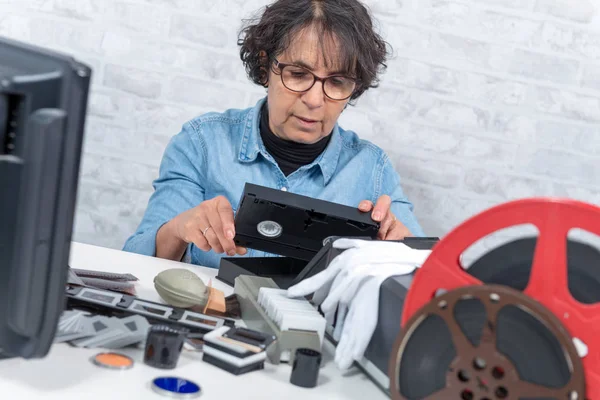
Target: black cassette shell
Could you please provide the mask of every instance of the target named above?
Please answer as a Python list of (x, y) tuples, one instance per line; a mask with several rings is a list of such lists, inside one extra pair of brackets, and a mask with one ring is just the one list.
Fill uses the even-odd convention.
[(236, 235), (234, 239), (236, 245), (275, 254), (310, 261), (323, 246), (324, 240), (330, 236), (363, 237), (376, 238), (380, 224), (372, 219), (369, 213), (360, 212), (357, 208), (253, 184), (246, 183), (235, 218)]

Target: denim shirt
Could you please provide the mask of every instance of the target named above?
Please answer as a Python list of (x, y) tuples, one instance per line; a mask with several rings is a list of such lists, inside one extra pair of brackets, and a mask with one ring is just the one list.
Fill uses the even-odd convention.
[[(158, 177), (153, 183), (154, 191), (150, 199), (144, 216), (136, 231), (125, 243), (123, 251), (155, 256), (156, 250), (156, 235), (161, 226), (179, 214), (221, 194), (228, 199), (235, 213), (246, 182), (283, 190), (350, 206), (355, 207), (363, 200), (371, 200), (374, 204), (380, 196), (386, 194), (392, 198), (391, 212), (416, 236), (425, 236), (413, 213), (413, 205), (405, 196), (400, 184), (400, 178), (384, 151), (370, 142), (360, 139), (354, 132), (345, 130), (336, 124), (331, 134), (331, 139), (325, 151), (310, 164), (301, 167), (286, 177), (266, 149), (261, 139), (259, 130), (260, 110), (267, 98), (263, 98), (253, 107), (243, 110), (231, 109), (221, 113), (211, 112), (186, 122), (181, 131), (170, 140), (162, 159)], [(218, 269), (220, 258), (225, 255), (211, 251), (205, 252), (190, 243), (183, 261)], [(245, 257), (274, 256), (258, 250), (249, 249)]]

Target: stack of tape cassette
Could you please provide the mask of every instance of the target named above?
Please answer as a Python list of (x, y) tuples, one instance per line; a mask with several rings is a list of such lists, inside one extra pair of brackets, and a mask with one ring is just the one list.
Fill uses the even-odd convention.
[[(416, 399), (438, 400), (533, 399), (600, 400), (600, 251), (568, 236), (575, 228), (600, 237), (600, 208), (580, 201), (556, 198), (529, 198), (508, 202), (491, 208), (465, 221), (439, 241), (426, 261), (415, 275), (403, 305), (400, 332), (394, 344), (389, 363), (390, 395), (393, 400)], [(467, 268), (461, 261), (464, 252), (476, 243), (498, 231), (522, 225), (534, 225), (539, 233), (536, 237), (514, 240), (483, 255)]]

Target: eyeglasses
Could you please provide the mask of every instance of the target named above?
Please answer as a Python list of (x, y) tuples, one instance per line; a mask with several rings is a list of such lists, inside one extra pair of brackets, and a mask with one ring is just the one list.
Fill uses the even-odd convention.
[(295, 92), (305, 92), (311, 89), (317, 81), (323, 82), (323, 90), (326, 96), (333, 100), (345, 100), (352, 96), (355, 90), (357, 83), (355, 79), (341, 75), (334, 75), (323, 78), (317, 76), (306, 68), (295, 65), (281, 63), (274, 58), (274, 64), (280, 71), (273, 70), (274, 73), (280, 75), (283, 85), (288, 89)]

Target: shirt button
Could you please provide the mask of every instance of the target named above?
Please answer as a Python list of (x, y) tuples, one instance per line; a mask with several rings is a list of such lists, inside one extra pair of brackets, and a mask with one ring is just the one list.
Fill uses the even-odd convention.
[(287, 191), (287, 189), (284, 185), (281, 189), (283, 191)]

